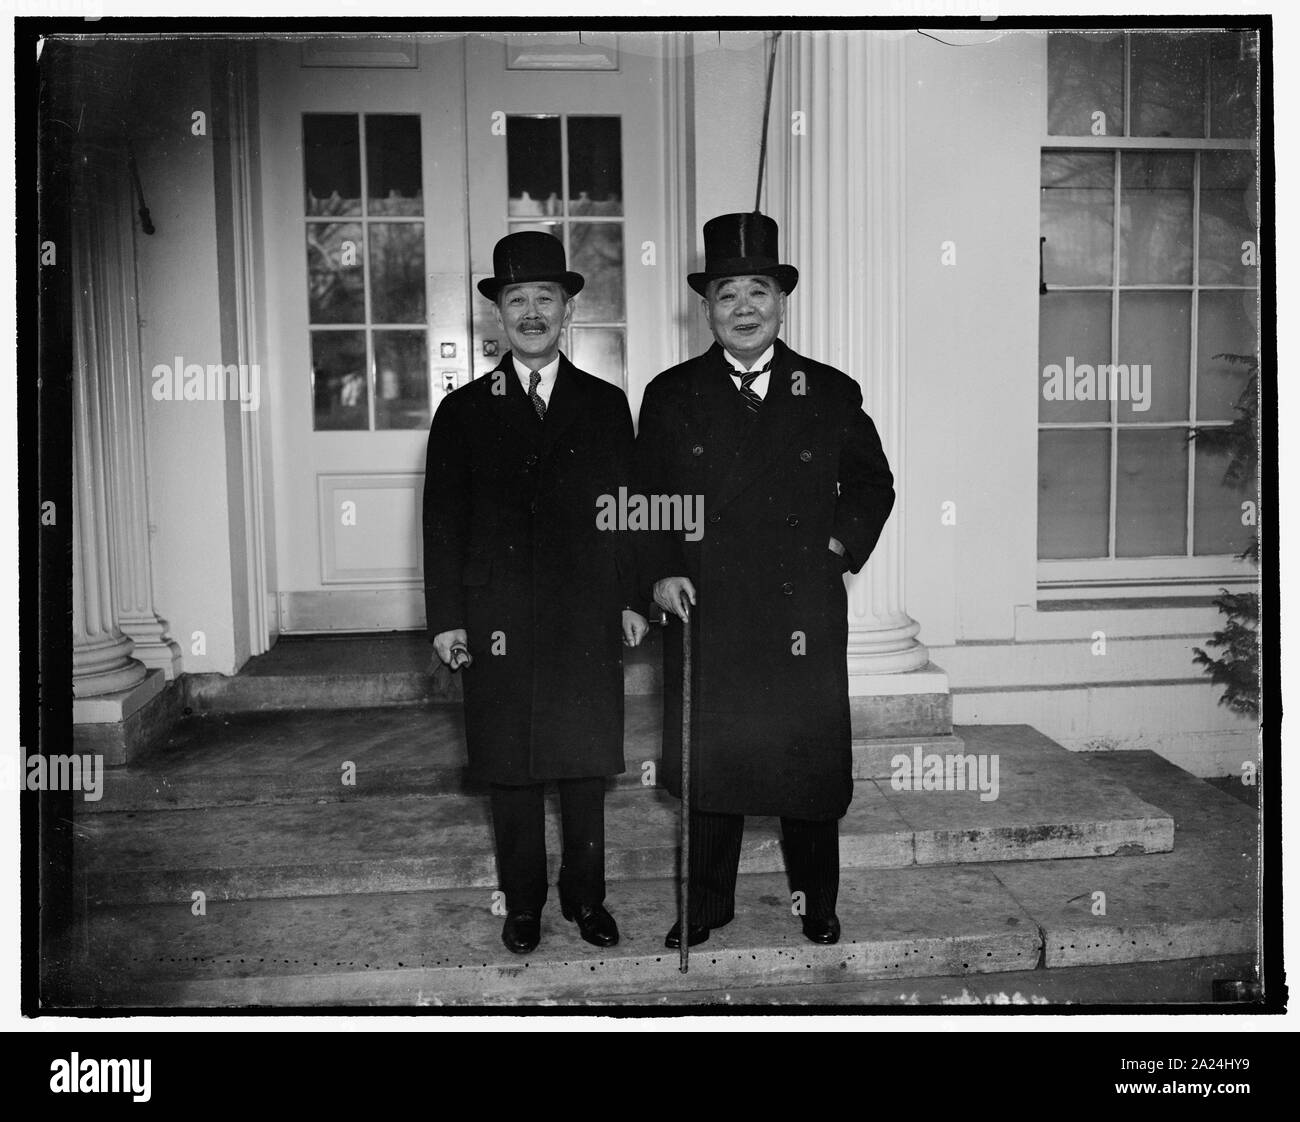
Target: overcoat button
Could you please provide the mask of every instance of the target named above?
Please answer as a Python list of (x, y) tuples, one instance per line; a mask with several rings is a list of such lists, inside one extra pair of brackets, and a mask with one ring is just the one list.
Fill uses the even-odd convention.
[(782, 593), (788, 596), (793, 595), (794, 591), (794, 585), (790, 582), (785, 582), (782, 586)]
[(800, 460), (806, 463), (812, 459), (812, 454), (810, 450), (805, 449), (800, 452)]
[(531, 468), (536, 466), (539, 462), (539, 458), (536, 454), (531, 454), (526, 457), (525, 463), (527, 467)]
[(720, 522), (721, 518), (720, 514), (716, 513), (711, 514), (708, 519), (710, 523), (716, 523)]
[(695, 444), (692, 449), (692, 455), (699, 456), (703, 454), (704, 450), (703, 446), (699, 444)]
[(792, 514), (787, 516), (787, 524), (791, 527), (797, 527), (799, 523), (799, 519), (797, 515)]

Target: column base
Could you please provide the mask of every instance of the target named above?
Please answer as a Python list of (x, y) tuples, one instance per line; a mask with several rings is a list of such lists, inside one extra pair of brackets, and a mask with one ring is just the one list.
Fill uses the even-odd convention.
[(118, 622), (120, 628), (133, 642), (132, 657), (147, 667), (161, 669), (169, 681), (175, 678), (181, 669), (182, 657), (179, 645), (166, 634), (166, 623), (154, 617), (124, 613)]
[(161, 670), (168, 681), (174, 680), (180, 672), (182, 659), (179, 647), (174, 641), (165, 640), (154, 643), (142, 643), (137, 640), (133, 652), (133, 657), (148, 668)]
[(851, 632), (848, 647), (848, 663), (850, 675), (864, 677), (898, 675), (916, 672), (930, 664), (928, 649), (922, 644), (909, 637), (899, 640), (893, 644), (880, 644), (872, 635), (872, 641), (855, 643), (855, 637)]
[(178, 679), (169, 683), (161, 669), (148, 669), (143, 680), (129, 688), (113, 693), (73, 700), (73, 744), (76, 752), (103, 755), (105, 765), (119, 765), (131, 762), (165, 736), (180, 718), (184, 705), (184, 692)]
[(849, 691), (853, 735), (855, 739), (877, 739), (897, 737), (948, 737), (952, 735), (952, 702), (947, 673), (931, 661), (918, 669), (901, 673), (861, 674), (850, 664)]
[(74, 640), (72, 673), (74, 697), (80, 699), (111, 695), (132, 689), (146, 677), (146, 667), (132, 656), (133, 643), (123, 634), (107, 634), (91, 640)]

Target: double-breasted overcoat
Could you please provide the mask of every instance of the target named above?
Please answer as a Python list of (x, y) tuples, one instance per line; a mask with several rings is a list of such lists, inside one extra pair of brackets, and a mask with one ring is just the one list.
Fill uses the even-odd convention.
[(519, 785), (547, 779), (607, 776), (623, 772), (623, 691), (621, 610), (635, 599), (635, 572), (622, 535), (597, 528), (598, 500), (628, 484), (634, 433), (627, 399), (620, 388), (576, 368), (563, 355), (544, 420), (538, 418), (507, 354), (495, 370), (446, 396), (435, 413), (429, 435), (423, 509), (426, 614), (429, 636), (464, 627), (473, 664), (463, 671), (467, 747), (471, 771), (487, 782)]
[[(637, 535), (642, 593), (658, 578), (688, 576), (696, 588), (698, 605), (693, 609), (693, 806), (705, 811), (828, 820), (842, 816), (852, 797), (851, 738), (846, 657), (847, 633), (846, 570), (856, 572), (868, 560), (894, 504), (893, 477), (857, 382), (840, 371), (795, 353), (777, 340), (764, 402), (756, 415), (749, 414), (719, 346), (656, 377), (644, 393), (636, 451), (636, 488), (643, 493), (703, 496), (703, 534), (697, 542), (680, 532)], [(665, 710), (662, 776), (671, 793), (681, 794), (681, 624), (672, 616), (665, 640)], [(846, 547), (844, 559), (828, 547), (832, 535)]]

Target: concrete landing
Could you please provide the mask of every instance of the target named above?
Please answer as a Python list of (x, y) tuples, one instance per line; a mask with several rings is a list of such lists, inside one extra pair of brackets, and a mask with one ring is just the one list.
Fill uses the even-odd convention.
[(1177, 844), (1173, 852), (1142, 857), (1131, 862), (1061, 861), (999, 865), (994, 873), (1016, 899), (1029, 905), (1044, 933), (1045, 963), (1049, 968), (1188, 958), (1205, 953), (1255, 953), (1258, 935), (1259, 897), (1258, 851), (1260, 832), (1259, 811), (1224, 793), (1155, 754), (1146, 751), (1087, 754), (1080, 758), (1095, 772), (1145, 798), (1156, 799), (1178, 822)]
[[(178, 810), (77, 811), (76, 875), (86, 898), (96, 903), (160, 903), (187, 899), (199, 889), (211, 900), (495, 886), (497, 882), (487, 799), (457, 794), (446, 797), (320, 799), (276, 805), (242, 804)], [(1122, 783), (1089, 767), (1086, 757), (1069, 752), (1024, 725), (964, 729), (967, 754), (998, 758), (998, 798), (986, 801), (979, 791), (900, 791), (888, 780), (857, 780), (850, 810), (840, 824), (842, 866), (847, 869), (1100, 856), (1168, 851), (1174, 844), (1174, 820), (1160, 808), (1133, 795)], [(612, 880), (673, 876), (676, 864), (678, 802), (661, 790), (636, 786), (611, 791), (607, 797), (607, 876)], [(328, 738), (291, 762), (281, 761), (274, 783), (286, 787), (300, 764), (332, 776), (338, 791), (341, 764), (355, 756), (348, 726), (341, 724), (338, 741)], [(741, 868), (748, 873), (783, 869), (777, 821), (755, 818), (748, 824)], [(552, 803), (548, 831), (553, 874), (558, 863), (558, 820)], [(214, 748), (211, 767), (238, 767), (239, 750), (226, 757)]]
[[(281, 637), (268, 653), (252, 658), (236, 675), (202, 674), (185, 676), (188, 704), (195, 712), (239, 712), (290, 709), (344, 709), (438, 702), (461, 702), (461, 681), (438, 661), (423, 631), (361, 635), (303, 636)], [(661, 629), (653, 627), (638, 649), (623, 651), (625, 693), (640, 696), (662, 691)]]
[[(879, 869), (845, 869), (839, 911), (845, 939), (836, 947), (816, 947), (801, 937), (782, 874), (742, 874), (735, 921), (693, 950), (690, 974), (678, 974), (676, 955), (661, 946), (676, 905), (672, 880), (644, 879), (611, 883), (607, 901), (624, 934), (619, 947), (602, 951), (581, 942), (552, 899), (543, 918), (543, 944), (529, 957), (512, 956), (499, 943), (500, 922), (488, 887), (409, 892), (370, 892), (311, 898), (209, 901), (206, 916), (193, 916), (188, 895), (165, 905), (93, 908), (73, 940), (67, 970), (72, 1004), (85, 1006), (398, 1005), (841, 1003), (899, 1004), (1048, 1003), (1114, 999), (1117, 976), (1135, 1000), (1205, 1000), (1213, 979), (1250, 976), (1257, 949), (1255, 849), (1257, 812), (1154, 755), (1137, 751), (1075, 757), (1096, 784), (1122, 783), (1139, 797), (1162, 800), (1184, 823), (1173, 852), (1131, 856)], [(1133, 980), (1132, 963), (1172, 965)], [(1094, 892), (1105, 892), (1105, 914), (1094, 914)]]
[[(462, 706), (423, 702), (405, 706), (335, 710), (290, 710), (195, 714), (179, 722), (155, 751), (128, 766), (105, 772), (105, 795), (99, 802), (83, 804), (86, 813), (296, 802), (337, 801), (376, 796), (397, 797), (487, 793), (467, 776)], [(609, 781), (613, 788), (655, 787), (643, 765), (659, 762), (663, 703), (659, 697), (631, 696), (625, 699), (625, 772)], [(858, 740), (853, 745), (854, 779), (889, 778), (890, 762), (898, 753), (961, 752), (960, 737)], [(342, 783), (344, 763), (356, 764), (354, 784)]]

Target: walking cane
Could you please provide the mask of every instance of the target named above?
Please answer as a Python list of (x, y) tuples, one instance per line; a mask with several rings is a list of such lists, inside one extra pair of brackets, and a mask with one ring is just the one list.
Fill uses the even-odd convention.
[(689, 955), (689, 909), (690, 817), (692, 669), (690, 620), (688, 616), (682, 620), (683, 666), (681, 764), (681, 803), (679, 829), (680, 846), (679, 891), (679, 972), (688, 973)]

